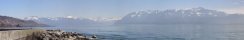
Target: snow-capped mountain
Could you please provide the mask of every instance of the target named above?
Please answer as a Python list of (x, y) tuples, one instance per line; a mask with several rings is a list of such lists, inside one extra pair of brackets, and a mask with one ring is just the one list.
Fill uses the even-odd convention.
[(38, 21), (46, 19), (47, 20), (51, 20), (55, 21), (56, 19), (56, 21), (60, 18), (73, 19), (78, 19), (78, 17), (71, 16), (61, 17), (41, 17), (35, 16), (31, 16), (29, 17), (25, 17), (24, 20), (40, 20)]
[(54, 26), (77, 26), (92, 25), (102, 25), (107, 24), (105, 25), (109, 24), (112, 24), (117, 20), (113, 18), (104, 18), (100, 17), (94, 18), (81, 18), (72, 16), (60, 17), (42, 17), (32, 16), (30, 17), (23, 18), (26, 20), (31, 20), (42, 23), (47, 24)]
[(76, 17), (71, 16), (63, 17), (37, 17), (31, 16), (33, 17), (27, 17), (23, 19), (27, 20), (31, 20), (42, 23), (47, 24), (54, 26), (79, 26), (93, 24), (97, 24), (93, 21), (88, 19), (80, 19)]
[(155, 10), (151, 10), (143, 11), (133, 12), (125, 16), (120, 20), (115, 23), (118, 24), (239, 24), (244, 23), (244, 22), (240, 20), (244, 20), (244, 16), (241, 14), (228, 14), (224, 12), (213, 10), (206, 9), (201, 7), (197, 7), (199, 8), (183, 9), (171, 9), (163, 11)]
[(118, 17), (95, 17), (91, 18), (87, 18), (94, 21), (100, 24), (102, 24), (111, 25), (115, 23), (113, 22), (117, 22), (115, 21), (122, 19)]

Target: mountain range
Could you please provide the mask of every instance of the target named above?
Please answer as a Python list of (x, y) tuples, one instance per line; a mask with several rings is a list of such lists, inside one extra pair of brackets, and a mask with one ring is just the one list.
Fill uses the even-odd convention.
[(142, 11), (134, 12), (130, 13), (122, 18), (122, 19), (117, 21), (117, 22), (114, 23), (117, 24), (244, 24), (244, 15), (242, 14), (231, 14), (220, 11), (207, 9), (200, 7), (196, 8), (186, 9), (170, 9), (162, 11), (156, 10), (152, 10)]
[(33, 16), (24, 18), (24, 20), (31, 20), (36, 22), (50, 25), (55, 26), (77, 26), (94, 25), (111, 25), (116, 24), (114, 25), (125, 24), (244, 24), (244, 15), (242, 14), (234, 14), (226, 13), (221, 11), (206, 9), (207, 8), (197, 7), (199, 8), (182, 9), (170, 9), (161, 11), (159, 10), (148, 10), (142, 11), (132, 12), (125, 16), (121, 18), (107, 18), (103, 17), (89, 18), (81, 18), (72, 16), (62, 17), (41, 17)]
[(24, 18), (26, 20), (31, 20), (36, 22), (41, 23), (47, 24), (53, 26), (80, 26), (95, 25), (110, 25), (112, 24), (117, 20), (119, 19), (111, 18), (104, 18), (100, 17), (92, 18), (81, 18), (72, 16), (60, 17), (42, 17), (33, 16)]

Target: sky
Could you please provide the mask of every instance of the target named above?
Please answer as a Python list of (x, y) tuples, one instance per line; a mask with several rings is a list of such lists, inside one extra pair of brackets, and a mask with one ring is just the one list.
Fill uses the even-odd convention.
[(67, 16), (86, 17), (122, 17), (126, 15), (131, 12), (139, 11), (144, 10), (158, 10), (175, 9), (194, 8), (198, 7), (202, 7), (204, 8), (217, 10), (224, 11), (230, 13), (244, 13), (244, 0), (0, 0), (0, 15), (9, 16), (18, 18), (22, 18), (31, 16), (48, 17), (62, 17)]

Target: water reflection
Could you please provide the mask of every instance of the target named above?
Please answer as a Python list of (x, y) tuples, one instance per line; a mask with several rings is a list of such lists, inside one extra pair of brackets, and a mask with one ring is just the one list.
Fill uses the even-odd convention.
[(119, 25), (101, 26), (91, 26), (73, 27), (46, 27), (43, 29), (62, 29), (66, 31), (70, 31), (83, 33), (90, 34), (94, 34), (98, 35), (99, 38), (103, 40), (244, 40), (244, 25), (192, 25), (188, 24), (170, 25), (147, 25), (143, 24), (145, 25)]

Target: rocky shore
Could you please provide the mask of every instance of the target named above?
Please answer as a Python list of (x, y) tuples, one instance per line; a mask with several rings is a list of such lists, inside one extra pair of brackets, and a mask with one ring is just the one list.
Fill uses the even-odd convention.
[(91, 36), (85, 36), (84, 34), (73, 32), (65, 32), (61, 30), (49, 30), (35, 29), (15, 29), (17, 30), (9, 29), (5, 29), (1, 30), (0, 28), (1, 32), (0, 30), (0, 39), (3, 40), (96, 40), (96, 36), (95, 35)]
[(95, 40), (96, 38), (96, 36), (95, 35), (90, 37), (86, 37), (85, 35), (79, 33), (73, 32), (66, 32), (59, 30), (45, 30), (48, 32), (40, 33), (34, 33), (33, 37), (34, 36), (37, 40)]

